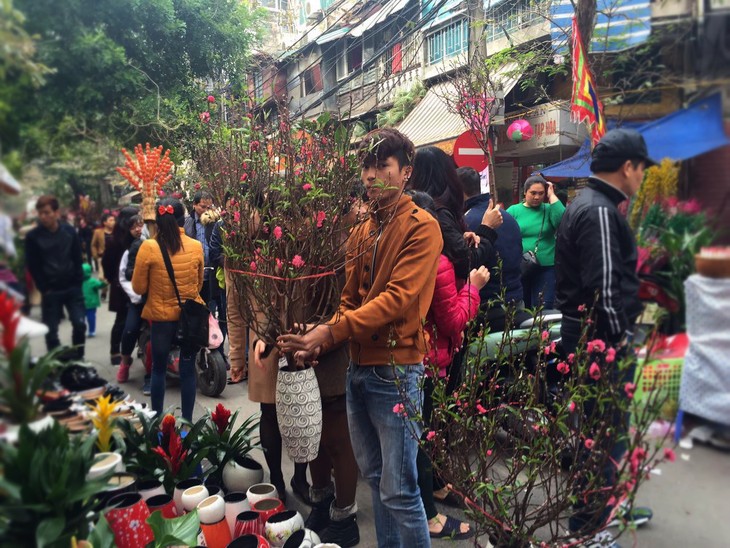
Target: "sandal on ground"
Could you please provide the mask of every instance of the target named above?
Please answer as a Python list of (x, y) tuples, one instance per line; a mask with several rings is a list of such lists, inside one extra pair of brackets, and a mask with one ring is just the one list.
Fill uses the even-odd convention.
[(474, 536), (474, 531), (470, 528), (468, 532), (462, 533), (460, 531), (461, 521), (446, 514), (446, 520), (440, 532), (436, 533), (430, 532), (430, 538), (435, 539), (447, 538), (453, 540), (463, 540), (468, 539)]
[(449, 490), (446, 496), (442, 500), (434, 495), (434, 501), (445, 505), (451, 507), (459, 509), (467, 509), (467, 505), (462, 497), (458, 495), (453, 491)]

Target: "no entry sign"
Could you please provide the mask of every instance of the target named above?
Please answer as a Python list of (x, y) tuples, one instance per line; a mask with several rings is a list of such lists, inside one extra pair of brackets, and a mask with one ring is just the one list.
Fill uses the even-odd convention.
[(466, 131), (459, 136), (454, 143), (453, 156), (454, 160), (458, 167), (473, 167), (477, 172), (481, 172), (488, 167), (488, 160), (487, 155), (482, 149), (476, 135), (473, 131)]

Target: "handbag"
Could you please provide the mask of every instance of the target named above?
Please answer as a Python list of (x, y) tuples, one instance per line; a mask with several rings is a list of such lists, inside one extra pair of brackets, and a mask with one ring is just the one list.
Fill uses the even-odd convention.
[(534, 250), (529, 250), (523, 253), (521, 261), (521, 277), (525, 280), (529, 280), (537, 274), (541, 265), (540, 264), (536, 254), (538, 249), (539, 242), (540, 242), (544, 226), (545, 216), (545, 211), (543, 208), (543, 217), (539, 234), (537, 238)]
[(176, 342), (179, 346), (195, 350), (208, 346), (209, 342), (209, 322), (210, 312), (207, 306), (191, 299), (187, 299), (184, 303), (182, 302), (176, 282), (172, 265), (167, 251), (161, 245), (160, 248), (166, 268), (174, 289), (181, 312), (175, 336)]

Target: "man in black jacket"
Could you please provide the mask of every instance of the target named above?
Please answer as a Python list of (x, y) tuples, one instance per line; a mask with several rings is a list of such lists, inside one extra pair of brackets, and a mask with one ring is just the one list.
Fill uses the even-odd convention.
[(42, 295), (42, 321), (49, 329), (46, 339), (47, 349), (51, 350), (59, 346), (58, 329), (63, 307), (65, 306), (72, 325), (72, 342), (79, 360), (84, 357), (84, 351), (86, 327), (85, 320), (85, 306), (82, 292), (83, 274), (82, 266), (83, 262), (81, 242), (74, 228), (59, 220), (59, 202), (54, 196), (46, 195), (39, 198), (36, 204), (39, 224), (26, 235), (26, 259), (28, 268), (36, 286)]
[[(591, 176), (586, 186), (567, 208), (557, 232), (555, 261), (556, 277), (556, 306), (563, 314), (561, 329), (563, 347), (566, 354), (574, 353), (581, 336), (581, 320), (584, 310), (590, 310), (596, 300), (593, 316), (594, 338), (599, 338), (617, 351), (616, 361), (628, 355), (633, 336), (633, 326), (642, 309), (638, 296), (639, 281), (636, 273), (637, 253), (635, 238), (627, 221), (616, 206), (638, 192), (646, 168), (656, 164), (648, 156), (646, 144), (640, 133), (629, 129), (618, 129), (608, 132), (592, 151)], [(612, 509), (609, 505), (601, 516), (595, 516), (576, 505), (576, 511), (569, 521), (570, 530), (575, 531), (606, 523)], [(627, 448), (622, 435), (616, 435), (617, 442), (606, 448), (617, 463)], [(649, 521), (652, 512), (648, 509), (634, 508), (628, 519), (638, 526)], [(607, 531), (601, 531), (597, 540), (613, 547), (612, 538)], [(621, 417), (615, 417), (617, 432), (625, 431), (628, 426)], [(615, 470), (605, 470), (606, 484), (615, 482)], [(583, 410), (589, 415), (595, 402), (586, 401)], [(621, 384), (633, 378), (621, 379), (614, 370), (613, 380)], [(630, 370), (626, 376), (633, 376)]]

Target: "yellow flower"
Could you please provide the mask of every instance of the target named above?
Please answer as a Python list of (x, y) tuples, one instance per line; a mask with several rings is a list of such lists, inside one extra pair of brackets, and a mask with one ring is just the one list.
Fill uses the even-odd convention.
[(101, 452), (108, 452), (110, 449), (116, 411), (120, 403), (119, 401), (112, 401), (111, 394), (105, 397), (101, 396), (95, 400), (95, 405), (89, 405), (92, 412), (91, 420), (97, 431), (97, 446)]

